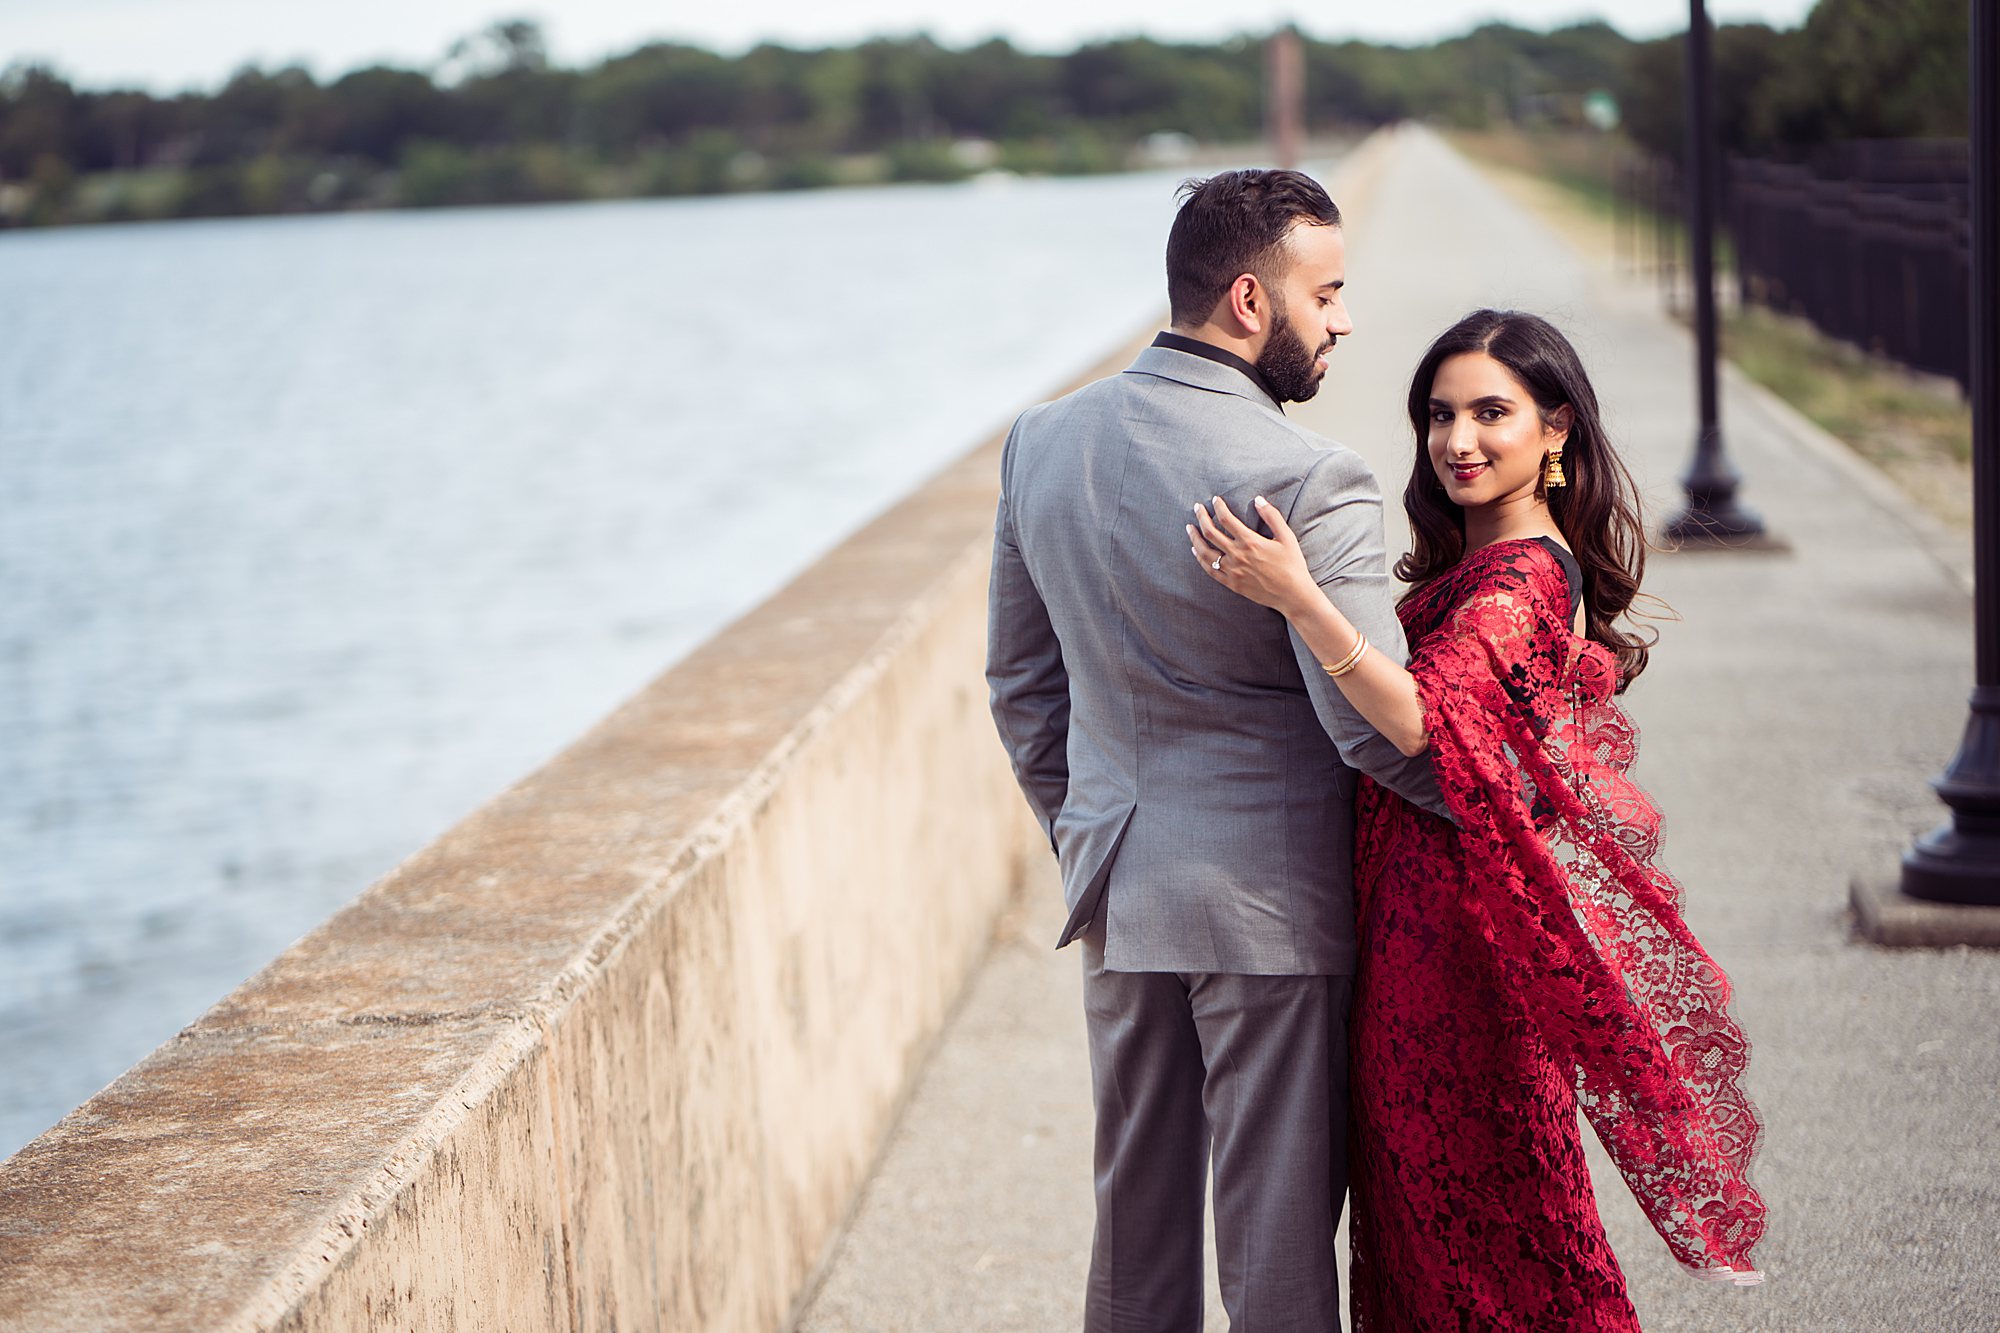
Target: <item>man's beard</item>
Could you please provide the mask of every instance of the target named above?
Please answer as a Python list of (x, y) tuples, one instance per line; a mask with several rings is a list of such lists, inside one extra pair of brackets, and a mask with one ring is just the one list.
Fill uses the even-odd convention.
[(1304, 402), (1316, 395), (1322, 382), (1316, 363), (1317, 351), (1308, 348), (1286, 315), (1279, 313), (1274, 321), (1270, 337), (1254, 364), (1280, 402)]

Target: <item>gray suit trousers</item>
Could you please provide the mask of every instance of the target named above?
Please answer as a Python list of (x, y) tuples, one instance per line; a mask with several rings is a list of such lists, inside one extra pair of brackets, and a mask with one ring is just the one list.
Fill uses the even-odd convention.
[(1106, 971), (1102, 917), (1083, 936), (1087, 1025), (1096, 1111), (1095, 1176), (1097, 1217), (1086, 1303), (1085, 1333), (1198, 1333), (1203, 1323), (1202, 1193), (1212, 1150), (1219, 1282), (1232, 1333), (1328, 1333), (1339, 1328), (1334, 1236), (1347, 1187), (1347, 1024), (1353, 989), (1351, 976), (1206, 974)]

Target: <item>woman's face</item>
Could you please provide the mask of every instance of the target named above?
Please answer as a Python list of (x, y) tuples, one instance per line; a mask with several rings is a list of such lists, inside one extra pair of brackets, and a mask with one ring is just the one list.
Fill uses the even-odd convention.
[(1464, 508), (1534, 500), (1547, 452), (1566, 438), (1568, 409), (1559, 409), (1556, 422), (1545, 426), (1534, 401), (1510, 370), (1484, 352), (1466, 352), (1445, 360), (1435, 374), (1429, 396), (1428, 455), (1449, 499)]

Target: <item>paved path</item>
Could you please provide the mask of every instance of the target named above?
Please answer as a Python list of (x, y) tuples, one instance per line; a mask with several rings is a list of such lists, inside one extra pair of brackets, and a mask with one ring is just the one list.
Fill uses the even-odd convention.
[[(1627, 698), (1647, 745), (1637, 770), (1668, 816), (1665, 862), (1688, 886), (1692, 924), (1738, 983), (1738, 1014), (1756, 1046), (1750, 1080), (1769, 1127), (1756, 1175), (1772, 1206), (1772, 1231), (1760, 1255), (1773, 1280), (1762, 1289), (1719, 1289), (1681, 1278), (1614, 1174), (1599, 1170), (1599, 1199), (1650, 1333), (1738, 1330), (1941, 1333), (2000, 1329), (2000, 954), (1968, 951), (1893, 952), (1856, 942), (1845, 909), (1850, 874), (1891, 871), (1907, 840), (1941, 815), (1927, 783), (1955, 746), (1971, 675), (1971, 610), (1958, 538), (1941, 539), (1764, 397), (1732, 382), (1724, 398), (1725, 438), (1747, 478), (1745, 494), (1789, 551), (1656, 556), (1646, 585), (1675, 608), (1649, 672)], [(1090, 1224), (1089, 1107), (1076, 958), (1048, 950), (1060, 919), (1053, 881), (1010, 922), (916, 1090), (801, 1327), (809, 1333), (910, 1330), (1046, 1333), (1077, 1327)], [(1428, 338), (1475, 304), (1515, 305), (1546, 313), (1576, 339), (1656, 515), (1671, 507), (1693, 435), (1690, 340), (1650, 298), (1594, 269), (1426, 131), (1405, 130), (1379, 145), (1379, 170), (1343, 173), (1356, 334), (1336, 351), (1331, 382), (1302, 418), (1367, 455), (1393, 497), (1409, 470), (1409, 430), (1400, 413), (1406, 378)]]

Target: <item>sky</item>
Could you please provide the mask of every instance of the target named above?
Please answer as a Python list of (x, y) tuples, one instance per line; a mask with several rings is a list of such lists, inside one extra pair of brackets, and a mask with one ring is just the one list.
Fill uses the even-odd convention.
[[(502, 18), (525, 17), (540, 22), (559, 64), (584, 64), (659, 38), (735, 53), (766, 39), (797, 46), (850, 44), (867, 37), (925, 32), (954, 47), (999, 35), (1026, 49), (1060, 53), (1092, 39), (1141, 34), (1165, 40), (1210, 40), (1293, 22), (1312, 37), (1422, 44), (1497, 18), (1537, 30), (1602, 17), (1632, 37), (1651, 37), (1686, 26), (1687, 0), (1321, 0), (1315, 4), (1275, 0), (854, 0), (712, 0), (707, 5), (646, 0), (308, 0), (0, 0), (0, 68), (30, 58), (49, 63), (73, 82), (89, 88), (140, 87), (157, 93), (215, 86), (244, 64), (302, 64), (322, 79), (377, 61), (428, 69), (455, 40)], [(1787, 27), (1800, 23), (1814, 0), (1708, 0), (1716, 22), (1756, 20)]]

